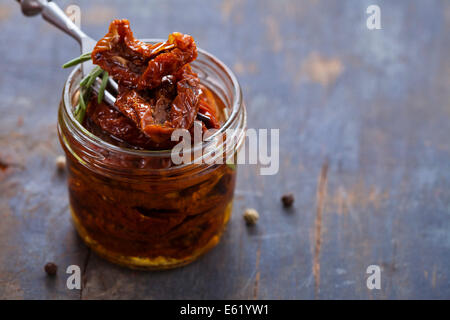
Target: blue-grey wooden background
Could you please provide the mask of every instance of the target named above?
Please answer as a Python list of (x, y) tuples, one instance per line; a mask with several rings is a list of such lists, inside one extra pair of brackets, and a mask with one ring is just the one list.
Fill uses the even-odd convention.
[[(157, 299), (162, 298), (338, 299), (450, 298), (450, 1), (424, 0), (247, 0), (55, 1), (63, 7), (74, 2), (82, 8), (82, 28), (96, 39), (102, 36), (112, 18), (128, 18), (137, 37), (166, 37), (170, 32), (179, 31), (193, 35), (201, 47), (216, 55), (234, 70), (241, 82), (248, 110), (248, 128), (280, 128), (280, 170), (276, 176), (260, 176), (257, 166), (240, 166), (233, 217), (221, 242), (214, 250), (187, 267), (164, 272), (141, 272), (124, 269), (101, 260), (81, 243), (70, 224), (65, 176), (57, 173), (54, 160), (61, 152), (56, 134), (56, 114), (63, 84), (69, 72), (59, 67), (80, 52), (75, 42), (39, 18), (23, 18), (15, 0), (0, 0), (0, 298), (64, 299), (127, 298)], [(83, 290), (67, 290), (65, 268), (73, 264), (79, 265), (83, 272)], [(381, 8), (382, 30), (369, 31), (366, 26), (366, 7), (377, 3)], [(381, 290), (368, 290), (366, 268), (373, 264), (381, 266)], [(243, 223), (242, 212), (247, 207), (255, 207), (262, 215), (257, 226), (249, 228)], [(279, 197), (289, 190), (296, 195), (295, 207), (290, 210), (283, 210)], [(42, 270), (46, 261), (54, 261), (60, 268), (56, 278), (50, 280)]]

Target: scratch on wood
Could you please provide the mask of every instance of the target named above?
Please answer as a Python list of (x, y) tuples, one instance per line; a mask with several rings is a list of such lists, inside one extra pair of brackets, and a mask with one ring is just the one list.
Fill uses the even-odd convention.
[(5, 171), (9, 168), (13, 168), (24, 169), (24, 166), (18, 163), (6, 162), (8, 161), (2, 160), (0, 157), (0, 171)]
[(118, 13), (116, 9), (110, 6), (100, 5), (94, 5), (86, 10), (84, 14), (83, 20), (88, 24), (95, 25), (104, 25), (108, 23), (113, 19), (118, 16)]
[(87, 283), (87, 278), (86, 274), (89, 260), (90, 260), (91, 253), (91, 249), (89, 247), (88, 250), (85, 261), (84, 262), (82, 273), (82, 283), (80, 291), (80, 300), (84, 299), (83, 298), (83, 291)]
[(238, 62), (237, 60), (233, 66), (233, 70), (238, 74), (241, 75), (252, 74), (256, 74), (259, 70), (258, 65), (254, 62), (243, 62), (238, 60)]
[(283, 40), (279, 25), (277, 20), (271, 16), (269, 16), (265, 19), (266, 29), (266, 37), (268, 41), (271, 45), (272, 46), (272, 50), (276, 53), (280, 52), (283, 48)]
[(258, 247), (256, 256), (256, 260), (255, 269), (256, 271), (254, 288), (253, 297), (254, 300), (258, 299), (258, 294), (260, 277), (260, 273), (259, 269), (261, 250), (261, 241), (258, 241)]
[(354, 185), (348, 187), (340, 186), (338, 188), (335, 192), (327, 197), (327, 206), (336, 208), (336, 213), (346, 215), (356, 207), (363, 208), (372, 207), (378, 210), (382, 207), (389, 198), (389, 192), (386, 190), (380, 190), (372, 186), (368, 187), (363, 181), (360, 181)]
[(437, 269), (436, 271), (436, 266), (433, 267), (432, 275), (431, 284), (433, 289), (436, 288), (436, 279), (437, 273), (436, 275)]
[(447, 2), (446, 4), (446, 7), (444, 9), (444, 18), (447, 26), (450, 27), (450, 6)]
[(243, 13), (242, 15), (243, 10), (239, 7), (242, 5), (242, 1), (236, 0), (224, 0), (221, 5), (220, 7), (222, 15), (223, 20), (229, 20), (231, 17), (235, 23), (242, 23), (243, 21)]
[(313, 271), (314, 278), (315, 282), (315, 296), (317, 299), (318, 295), (320, 286), (320, 253), (322, 240), (321, 238), (322, 220), (322, 216), (327, 194), (327, 182), (328, 164), (328, 160), (326, 160), (322, 167), (318, 181), (317, 194), (317, 202), (315, 223), (314, 246)]
[(12, 10), (11, 6), (2, 4), (0, 6), (0, 21), (8, 20), (11, 15)]
[(284, 233), (280, 232), (282, 233), (275, 233), (265, 234), (258, 236), (254, 237), (257, 239), (264, 240), (272, 239), (276, 239), (288, 237), (292, 237), (298, 235), (298, 232), (290, 232)]
[(263, 197), (263, 192), (259, 191), (253, 191), (241, 190), (237, 189), (236, 191), (235, 189), (235, 194), (241, 196), (248, 196)]
[(328, 58), (323, 56), (317, 52), (312, 52), (303, 62), (300, 67), (300, 70), (295, 79), (297, 84), (302, 82), (306, 80), (311, 82), (320, 84), (325, 87), (328, 87), (334, 84), (339, 76), (344, 72), (344, 66), (341, 60), (337, 58)]

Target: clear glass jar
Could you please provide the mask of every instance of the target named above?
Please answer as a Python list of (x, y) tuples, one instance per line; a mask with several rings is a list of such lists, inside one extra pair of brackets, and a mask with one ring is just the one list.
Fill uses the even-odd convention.
[[(237, 167), (225, 163), (220, 164), (195, 160), (189, 163), (173, 165), (170, 151), (144, 151), (119, 147), (102, 140), (88, 131), (76, 121), (72, 113), (81, 78), (81, 71), (78, 66), (70, 75), (65, 85), (58, 115), (58, 134), (67, 159), (70, 209), (74, 225), (84, 242), (101, 256), (115, 263), (138, 269), (163, 269), (181, 266), (191, 262), (217, 244), (231, 214)], [(217, 135), (230, 128), (234, 138), (227, 145), (219, 138), (193, 147), (215, 152), (219, 158), (227, 154), (236, 159), (236, 154), (245, 137), (246, 112), (239, 83), (229, 68), (209, 53), (199, 49), (198, 59), (191, 64), (205, 86), (221, 99), (226, 108), (225, 112), (229, 115)], [(160, 40), (146, 40), (151, 43)]]

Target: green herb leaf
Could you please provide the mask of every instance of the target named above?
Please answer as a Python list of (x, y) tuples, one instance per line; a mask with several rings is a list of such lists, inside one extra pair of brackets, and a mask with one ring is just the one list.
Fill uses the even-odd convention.
[(91, 53), (85, 53), (76, 58), (69, 61), (62, 66), (64, 68), (68, 68), (76, 65), (82, 63), (91, 59)]
[(83, 78), (80, 82), (80, 86), (83, 87), (89, 87), (89, 83), (91, 86), (92, 84), (95, 80), (95, 76), (92, 80), (92, 78), (97, 72), (97, 77), (98, 75), (99, 70), (103, 70), (100, 67), (96, 66), (96, 67), (92, 69), (90, 73)]
[(102, 81), (98, 94), (98, 102), (99, 104), (102, 102), (104, 95), (105, 90), (108, 82), (109, 76), (108, 72), (106, 70), (103, 74)]
[[(79, 123), (83, 122), (86, 112), (87, 106), (85, 101), (89, 101), (92, 89), (92, 86), (98, 76), (102, 76), (102, 81), (98, 96), (99, 104), (103, 99), (105, 90), (109, 76), (108, 72), (105, 71), (98, 66), (94, 67), (90, 73), (83, 78), (80, 82), (80, 87), (79, 102), (73, 111), (75, 117)], [(91, 59), (91, 53), (86, 53), (70, 61), (63, 65), (63, 68), (67, 68), (89, 60)]]
[(85, 86), (87, 87), (85, 88), (90, 88), (98, 76), (102, 74), (104, 72), (100, 67), (96, 66), (92, 71), (90, 74), (91, 75)]
[(80, 104), (78, 103), (74, 109), (73, 113), (76, 118), (77, 118), (77, 116), (80, 110)]
[(86, 111), (86, 104), (84, 98), (84, 94), (86, 94), (82, 91), (81, 90), (79, 97), (79, 111), (75, 110), (76, 114), (76, 118), (80, 124), (81, 123), (83, 122)]
[(83, 78), (80, 82), (80, 87), (83, 87), (87, 84), (91, 77), (91, 73), (88, 74), (88, 75)]

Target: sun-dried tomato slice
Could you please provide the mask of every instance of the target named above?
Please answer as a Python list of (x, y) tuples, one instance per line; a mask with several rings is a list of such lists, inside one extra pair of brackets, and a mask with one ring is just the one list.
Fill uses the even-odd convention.
[(175, 32), (170, 35), (166, 45), (168, 47), (173, 44), (174, 48), (159, 54), (148, 62), (148, 66), (139, 80), (138, 86), (140, 89), (145, 88), (157, 88), (161, 83), (161, 81), (164, 76), (173, 74), (185, 65), (196, 59), (197, 53), (196, 45), (193, 38), (190, 36)]
[(175, 75), (164, 79), (162, 87), (158, 90), (148, 91), (127, 90), (122, 87), (116, 101), (115, 106), (125, 115), (132, 120), (141, 131), (146, 134), (149, 138), (158, 143), (169, 140), (174, 129), (179, 128), (188, 129), (192, 126), (197, 114), (199, 105), (199, 98), (201, 93), (199, 80), (196, 74), (192, 72), (190, 66), (186, 65)]
[(192, 62), (197, 56), (197, 50), (194, 40), (191, 36), (182, 34), (176, 32), (170, 35), (168, 41), (162, 43), (148, 44), (134, 38), (128, 20), (125, 19), (121, 20), (114, 20), (110, 25), (108, 33), (96, 44), (91, 56), (94, 64), (98, 65), (104, 70), (108, 71), (111, 76), (118, 81), (129, 87), (139, 87), (140, 90), (145, 89), (151, 89), (159, 86), (163, 76), (172, 74), (188, 63)]
[(148, 149), (158, 147), (153, 141), (137, 128), (133, 121), (118, 111), (104, 103), (98, 104), (96, 98), (90, 100), (87, 110), (87, 116), (84, 124), (88, 130), (108, 141), (113, 143), (120, 144), (125, 143), (128, 145), (144, 149)]
[[(111, 134), (124, 135), (120, 129), (114, 130), (108, 127), (113, 123), (112, 116), (124, 116), (128, 120), (127, 125), (133, 124), (139, 132), (152, 142), (154, 148), (165, 148), (172, 145), (170, 137), (173, 131), (178, 128), (192, 130), (194, 120), (198, 119), (203, 122), (203, 129), (214, 128), (219, 128), (216, 111), (217, 106), (211, 105), (212, 101), (207, 89), (201, 86), (198, 76), (192, 70), (189, 63), (197, 58), (197, 49), (194, 40), (191, 36), (178, 33), (172, 33), (166, 42), (151, 45), (135, 39), (131, 31), (128, 20), (114, 20), (109, 27), (109, 32), (98, 42), (93, 51), (92, 56), (93, 62), (108, 72), (119, 84), (119, 92), (116, 99), (115, 108), (121, 112), (111, 112), (108, 118), (93, 115), (100, 128), (106, 127)], [(139, 146), (143, 145), (139, 138)]]

